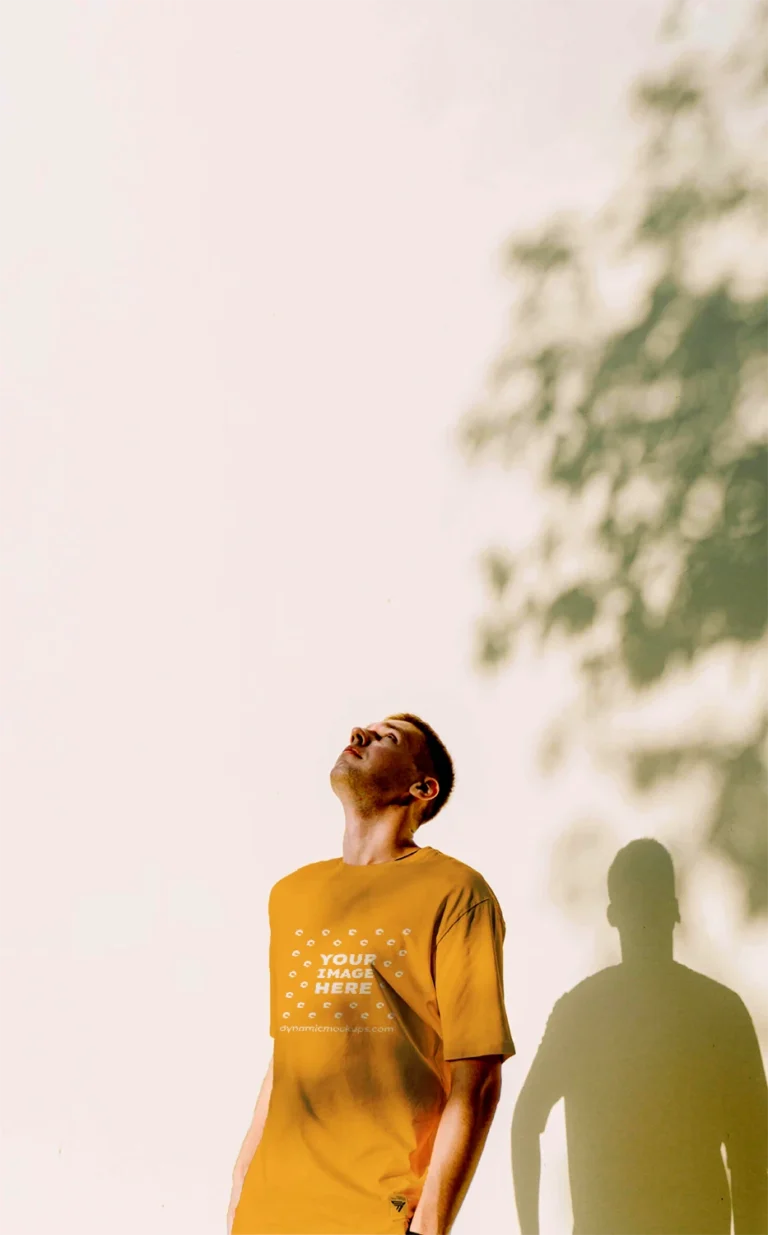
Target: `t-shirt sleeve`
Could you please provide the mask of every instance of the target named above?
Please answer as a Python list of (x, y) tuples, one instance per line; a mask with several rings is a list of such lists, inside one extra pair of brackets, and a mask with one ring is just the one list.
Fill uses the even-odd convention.
[(469, 907), (439, 936), (436, 946), (435, 973), (436, 994), (442, 1030), (444, 1059), (448, 1061), (487, 1055), (501, 1055), (505, 1060), (516, 1053), (505, 1010), (503, 978), (503, 949), (505, 927), (500, 908), (492, 896)]

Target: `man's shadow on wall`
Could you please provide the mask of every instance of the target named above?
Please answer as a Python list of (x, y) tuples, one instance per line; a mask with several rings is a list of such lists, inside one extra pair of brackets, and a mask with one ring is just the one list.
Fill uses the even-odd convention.
[[(765, 1072), (755, 1030), (744, 1003), (735, 991), (673, 960), (673, 931), (680, 920), (671, 855), (654, 839), (632, 841), (616, 855), (608, 874), (608, 920), (620, 933), (622, 962), (594, 973), (560, 998), (550, 1014), (542, 1040), (515, 1107), (512, 1125), (512, 1164), (516, 1204), (522, 1235), (536, 1235), (539, 1230), (540, 1138), (553, 1105), (564, 1098), (574, 1235), (730, 1235), (732, 1208), (735, 1235), (764, 1235), (768, 1230), (768, 1103)], [(730, 1189), (720, 1145), (725, 1147), (732, 1185)]]

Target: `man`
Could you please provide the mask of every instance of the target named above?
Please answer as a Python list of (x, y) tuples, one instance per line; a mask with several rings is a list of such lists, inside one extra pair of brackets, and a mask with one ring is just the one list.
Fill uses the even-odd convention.
[[(539, 1235), (540, 1138), (553, 1105), (564, 1098), (574, 1235), (731, 1235), (765, 1235), (768, 1231), (768, 1092), (758, 1039), (744, 1003), (734, 990), (673, 960), (673, 931), (680, 918), (672, 859), (667, 849), (653, 838), (639, 838), (619, 851), (608, 873), (608, 920), (620, 933), (622, 961), (593, 974), (557, 1000), (515, 1108), (512, 1127), (512, 1167), (521, 1235)], [(726, 1149), (730, 1180), (726, 1176), (721, 1147)]]
[(404, 712), (352, 731), (351, 742), (332, 767), (330, 783), (345, 812), (342, 857), (309, 864), (275, 883), (270, 894), (271, 1031), (275, 1050), (235, 1169), (229, 1217), (234, 1235), (447, 1235), (476, 1169), (499, 1099), (502, 1062), (516, 1053), (504, 1008), (502, 952), (506, 926), (494, 893), (479, 872), (431, 847), (414, 845), (414, 832), (443, 808), (453, 788), (453, 761), (437, 734), (418, 716)]

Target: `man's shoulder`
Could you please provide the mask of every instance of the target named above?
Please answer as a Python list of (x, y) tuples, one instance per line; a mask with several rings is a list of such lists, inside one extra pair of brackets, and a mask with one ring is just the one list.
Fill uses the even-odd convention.
[(489, 883), (482, 873), (462, 860), (437, 850), (432, 850), (440, 860), (440, 867), (441, 875), (456, 888), (460, 889), (474, 901), (478, 901), (489, 899), (497, 899)]
[(451, 927), (467, 914), (481, 906), (498, 920), (503, 935), (506, 930), (506, 924), (499, 900), (490, 884), (480, 871), (461, 860), (450, 855), (439, 853), (440, 913), (440, 938), (447, 934)]
[(312, 862), (304, 865), (289, 872), (276, 881), (271, 888), (270, 896), (285, 890), (289, 890), (301, 884), (311, 884), (317, 881), (321, 881), (330, 874), (333, 868), (338, 865), (338, 860), (333, 858)]

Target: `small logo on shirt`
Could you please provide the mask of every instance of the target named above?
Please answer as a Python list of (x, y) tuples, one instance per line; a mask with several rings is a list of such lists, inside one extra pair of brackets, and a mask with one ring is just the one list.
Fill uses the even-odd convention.
[(406, 1205), (406, 1198), (401, 1195), (395, 1195), (389, 1198), (390, 1202), (399, 1214)]

